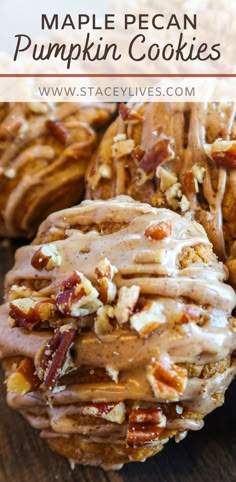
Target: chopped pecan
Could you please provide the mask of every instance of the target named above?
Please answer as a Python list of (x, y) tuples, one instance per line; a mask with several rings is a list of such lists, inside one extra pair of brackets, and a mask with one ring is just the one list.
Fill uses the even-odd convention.
[(134, 140), (132, 139), (126, 139), (124, 140), (119, 140), (114, 143), (112, 147), (112, 157), (116, 159), (119, 159), (127, 155), (131, 154), (134, 149), (135, 145)]
[(140, 146), (137, 146), (133, 151), (131, 155), (134, 160), (139, 163), (144, 156), (145, 152)]
[(21, 298), (10, 302), (9, 307), (9, 324), (12, 328), (17, 327), (27, 328), (27, 329), (31, 330), (37, 325), (43, 322), (55, 322), (58, 316), (57, 308), (54, 300), (50, 299), (41, 299), (25, 298)]
[(56, 246), (53, 244), (46, 244), (37, 250), (34, 254), (31, 260), (31, 264), (35, 269), (40, 270), (44, 269), (44, 268), (48, 271), (52, 270), (52, 269), (61, 265), (61, 257), (58, 251)]
[(8, 323), (11, 328), (16, 327), (24, 327), (32, 330), (34, 326), (38, 324), (40, 320), (38, 314), (34, 310), (35, 305), (35, 301), (30, 298), (22, 298), (24, 299), (15, 300), (9, 303), (9, 314)]
[(122, 324), (128, 322), (130, 316), (133, 312), (137, 303), (139, 296), (140, 291), (140, 287), (133, 285), (135, 286), (129, 287), (121, 287), (119, 290), (118, 296), (118, 300), (114, 311), (115, 316), (119, 324)]
[(66, 145), (68, 140), (68, 131), (64, 125), (61, 120), (57, 119), (53, 119), (46, 121), (46, 126), (47, 128), (51, 133), (62, 145)]
[(92, 283), (80, 272), (76, 271), (67, 279), (62, 283), (61, 287), (60, 292), (56, 298), (56, 304), (59, 310), (62, 314), (67, 315), (78, 317), (87, 315), (96, 311), (99, 306), (101, 306), (101, 303), (98, 299), (99, 294), (97, 290), (93, 287)]
[(161, 139), (145, 154), (138, 167), (138, 169), (144, 171), (145, 174), (148, 175), (154, 172), (159, 165), (170, 160), (174, 158), (174, 152), (171, 147), (170, 143), (170, 139)]
[(121, 133), (113, 137), (113, 142), (115, 143), (126, 140), (127, 138), (126, 134), (125, 133), (121, 134)]
[(98, 172), (101, 178), (108, 179), (112, 179), (112, 166), (106, 163), (103, 163), (99, 165)]
[(184, 392), (187, 384), (187, 370), (178, 366), (179, 365), (174, 364), (168, 356), (163, 356), (154, 366), (150, 366), (147, 372), (147, 378), (151, 385), (154, 393), (157, 398), (170, 401), (178, 401), (180, 397)]
[(111, 281), (106, 278), (101, 278), (99, 281), (99, 298), (104, 304), (113, 302), (116, 296), (117, 290), (116, 285)]
[(190, 206), (190, 203), (185, 195), (183, 195), (180, 201), (180, 206), (181, 212), (185, 212), (189, 210)]
[(172, 231), (172, 226), (170, 220), (165, 220), (167, 221), (156, 222), (158, 223), (153, 223), (146, 228), (144, 234), (147, 238), (150, 238), (156, 240), (162, 240), (170, 236)]
[(129, 421), (133, 423), (148, 423), (157, 425), (160, 427), (165, 427), (166, 423), (166, 418), (162, 411), (160, 407), (156, 407), (144, 408), (135, 407), (131, 412), (129, 417)]
[(95, 269), (95, 273), (98, 280), (104, 277), (110, 280), (112, 280), (114, 276), (118, 271), (116, 267), (112, 265), (108, 259), (106, 258), (102, 258), (98, 264)]
[(30, 288), (23, 285), (15, 285), (15, 284), (11, 286), (11, 287), (8, 294), (8, 299), (11, 301), (22, 298), (29, 298), (32, 293), (31, 289)]
[(134, 314), (130, 318), (130, 323), (133, 329), (137, 331), (142, 338), (149, 336), (152, 332), (156, 330), (166, 323), (166, 317), (163, 311), (163, 305), (158, 302), (148, 302), (143, 308)]
[(41, 357), (40, 365), (38, 369), (38, 374), (39, 378), (43, 381), (46, 387), (50, 390), (54, 389), (60, 377), (66, 373), (74, 369), (74, 366), (68, 363), (69, 351), (75, 339), (76, 335), (76, 331), (71, 325), (66, 325), (56, 330), (53, 336), (46, 345)]
[(166, 426), (166, 418), (162, 411), (160, 407), (155, 407), (151, 408), (136, 408), (131, 411), (129, 419), (129, 424), (127, 434), (127, 442), (128, 446), (135, 447), (146, 445), (150, 445), (154, 443), (154, 442), (158, 442), (160, 434), (163, 432)]
[(98, 336), (112, 331), (113, 329), (112, 322), (111, 324), (111, 319), (114, 318), (114, 308), (108, 305), (104, 305), (100, 307), (99, 307), (96, 314), (94, 328), (95, 332)]
[(35, 367), (33, 361), (28, 358), (24, 358), (20, 363), (15, 372), (10, 375), (7, 380), (7, 388), (8, 392), (16, 393), (18, 395), (23, 396), (27, 393), (36, 390), (40, 384), (40, 381), (37, 376), (35, 371)]
[(198, 183), (202, 184), (204, 179), (205, 173), (205, 168), (199, 164), (195, 163), (192, 168), (192, 171)]
[(191, 195), (194, 194), (195, 194), (199, 191), (197, 179), (195, 177), (193, 172), (191, 171), (186, 171), (184, 175), (184, 183), (187, 193)]
[(113, 382), (118, 383), (119, 381), (119, 371), (111, 366), (106, 366), (106, 371), (112, 380)]
[(165, 196), (166, 200), (170, 207), (174, 209), (175, 210), (179, 208), (180, 206), (180, 202), (183, 195), (182, 196), (182, 191), (181, 184), (179, 182), (172, 184), (165, 192)]
[(95, 273), (98, 281), (99, 289), (99, 297), (103, 304), (112, 303), (116, 297), (117, 289), (115, 284), (112, 280), (115, 274), (119, 270), (114, 266), (110, 262), (107, 258), (103, 258), (98, 264), (95, 269)]
[(230, 169), (236, 169), (236, 141), (226, 141), (221, 139), (217, 139), (212, 145), (207, 144), (204, 146), (205, 152), (216, 164), (217, 166), (224, 167)]
[(158, 166), (156, 170), (156, 177), (160, 179), (160, 188), (161, 192), (164, 192), (170, 187), (174, 184), (177, 183), (178, 180), (176, 176), (168, 170), (162, 167), (163, 166)]
[(129, 123), (138, 123), (143, 118), (135, 111), (130, 109), (125, 103), (121, 103), (119, 109), (119, 113), (123, 121)]
[(236, 146), (235, 146), (229, 150), (230, 151), (216, 153), (212, 153), (212, 156), (211, 156), (213, 160), (218, 166), (223, 167), (229, 169), (236, 169)]
[(125, 405), (123, 402), (111, 402), (109, 403), (99, 402), (97, 403), (93, 403), (86, 405), (83, 409), (83, 413), (84, 415), (88, 415), (96, 417), (100, 417), (106, 420), (116, 423), (121, 424), (124, 422), (126, 414), (126, 410)]

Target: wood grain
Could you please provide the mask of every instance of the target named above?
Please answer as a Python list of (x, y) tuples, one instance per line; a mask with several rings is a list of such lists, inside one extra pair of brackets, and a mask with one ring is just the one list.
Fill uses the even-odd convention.
[[(7, 407), (5, 401), (5, 390), (3, 386), (4, 377), (1, 371), (0, 380), (1, 387), (0, 408), (0, 482), (128, 482), (236, 482), (236, 383), (232, 384), (228, 392), (225, 405), (207, 417), (204, 429), (199, 432), (189, 434), (185, 440), (179, 444), (170, 442), (162, 453), (146, 462), (141, 464), (130, 464), (118, 472), (105, 472), (100, 469), (78, 466), (72, 471), (66, 460), (50, 451), (40, 438), (38, 432), (33, 430), (21, 416)], [(4, 273), (10, 268), (13, 262), (14, 245), (0, 245), (0, 287), (2, 295)]]

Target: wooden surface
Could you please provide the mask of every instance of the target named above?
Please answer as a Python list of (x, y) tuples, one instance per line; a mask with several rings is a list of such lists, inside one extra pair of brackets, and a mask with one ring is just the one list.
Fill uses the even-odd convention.
[[(224, 407), (217, 410), (206, 419), (205, 428), (199, 432), (189, 433), (186, 439), (178, 444), (170, 442), (162, 453), (144, 463), (129, 464), (119, 472), (105, 472), (99, 469), (78, 466), (72, 471), (65, 459), (52, 453), (40, 438), (36, 430), (32, 429), (22, 417), (8, 408), (5, 403), (5, 390), (3, 386), (3, 373), (0, 377), (1, 388), (0, 409), (0, 482), (110, 482), (236, 482), (236, 381), (229, 389)], [(3, 273), (10, 268), (13, 262), (13, 246), (0, 246), (0, 289), (2, 290)]]

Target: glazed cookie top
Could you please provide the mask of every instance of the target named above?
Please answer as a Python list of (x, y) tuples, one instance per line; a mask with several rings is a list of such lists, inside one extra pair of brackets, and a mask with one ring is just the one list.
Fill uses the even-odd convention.
[(127, 194), (141, 201), (148, 202), (154, 206), (167, 207), (181, 213), (192, 212), (197, 220), (204, 226), (217, 254), (223, 259), (236, 236), (235, 220), (236, 202), (236, 144), (235, 103), (146, 103), (140, 104), (121, 105), (119, 117), (109, 129), (104, 137), (87, 173), (87, 197), (107, 199), (116, 195)]
[[(51, 423), (59, 423), (64, 434), (73, 430), (66, 417), (68, 406), (77, 403), (96, 401), (117, 404), (122, 408), (122, 417), (118, 416), (118, 424), (125, 418), (125, 404), (121, 405), (125, 400), (151, 402), (180, 401), (192, 410), (208, 414), (216, 402), (212, 394), (224, 391), (235, 373), (235, 365), (230, 363), (230, 356), (236, 345), (235, 321), (230, 314), (236, 303), (235, 293), (224, 281), (227, 277), (227, 269), (218, 261), (202, 226), (166, 209), (159, 209), (137, 202), (125, 195), (109, 201), (85, 201), (79, 206), (52, 214), (43, 222), (33, 243), (17, 250), (15, 265), (6, 278), (5, 302), (0, 311), (0, 358), (17, 357), (24, 358), (15, 374), (31, 373), (27, 385), (22, 385), (14, 373), (7, 380), (9, 404), (22, 410), (43, 405), (49, 400)], [(203, 378), (193, 375), (201, 372), (206, 363), (216, 367), (223, 358), (224, 371), (214, 371), (214, 376)], [(37, 427), (43, 429), (45, 421), (38, 418)], [(200, 428), (202, 421), (191, 421), (194, 426)], [(183, 420), (181, 426), (184, 431), (187, 421)]]
[[(118, 286), (130, 286), (134, 284), (140, 287), (141, 293), (155, 295), (177, 297), (186, 296), (197, 302), (230, 311), (234, 306), (235, 298), (230, 287), (223, 284), (227, 271), (223, 264), (218, 261), (212, 250), (212, 246), (202, 226), (166, 209), (158, 209), (136, 202), (125, 195), (109, 201), (85, 201), (79, 206), (52, 214), (42, 224), (32, 245), (20, 248), (17, 252), (14, 269), (7, 275), (6, 282), (7, 291), (20, 280), (20, 285), (25, 281), (33, 286), (36, 281), (38, 287), (36, 292), (55, 297), (61, 284), (77, 268), (93, 283), (96, 279), (95, 270), (103, 258), (107, 258), (110, 264), (115, 266), (115, 279)], [(55, 259), (47, 270), (44, 265), (44, 250), (46, 259)]]

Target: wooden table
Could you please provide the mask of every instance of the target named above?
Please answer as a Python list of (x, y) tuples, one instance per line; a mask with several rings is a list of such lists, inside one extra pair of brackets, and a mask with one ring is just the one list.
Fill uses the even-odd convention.
[[(5, 390), (2, 384), (4, 379), (1, 372), (0, 381), (1, 385), (0, 412), (0, 482), (87, 482), (91, 481), (104, 482), (236, 482), (236, 383), (232, 384), (227, 394), (225, 405), (207, 417), (205, 428), (199, 432), (189, 434), (185, 440), (178, 444), (170, 442), (162, 453), (146, 462), (129, 464), (119, 472), (105, 472), (99, 469), (78, 466), (72, 471), (65, 459), (51, 452), (40, 438), (38, 432), (33, 430), (21, 416), (7, 407), (5, 401)], [(14, 246), (0, 245), (0, 289), (2, 290), (3, 274), (12, 266)]]

